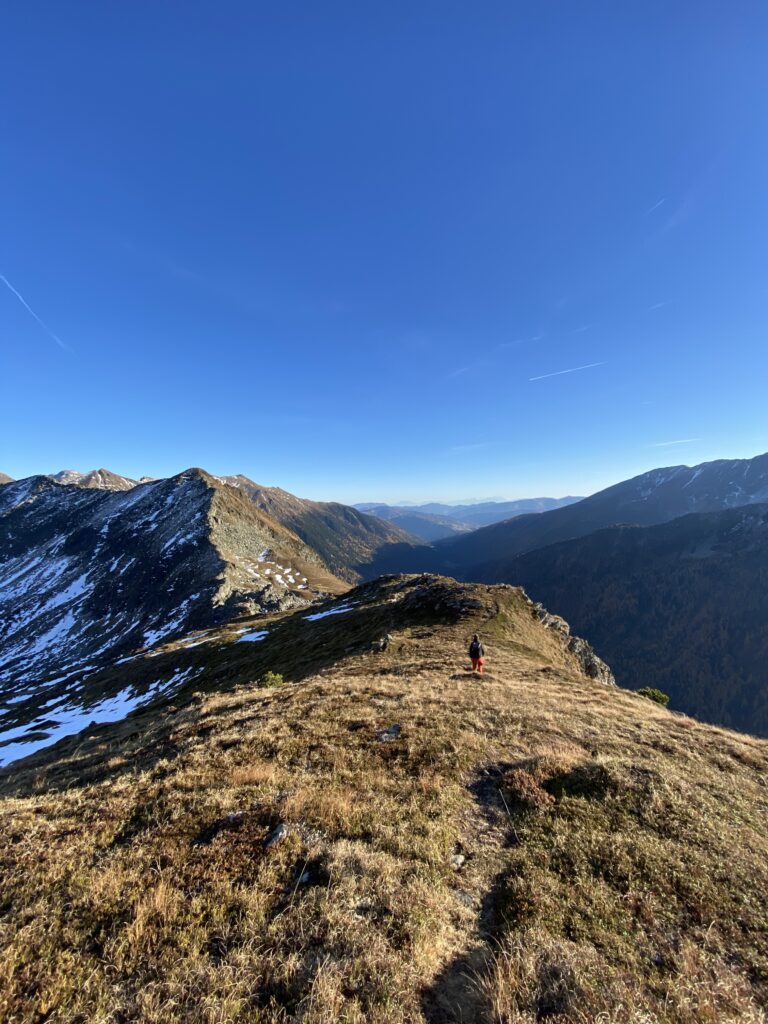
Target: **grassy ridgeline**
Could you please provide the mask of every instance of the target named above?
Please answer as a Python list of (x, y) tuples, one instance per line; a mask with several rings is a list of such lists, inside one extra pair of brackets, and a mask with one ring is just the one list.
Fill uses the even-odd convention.
[[(768, 885), (768, 743), (692, 721), (631, 693), (588, 679), (557, 633), (536, 620), (520, 591), (414, 579), (370, 585), (342, 598), (353, 610), (310, 623), (286, 617), (280, 644), (225, 644), (207, 656), (218, 688), (174, 705), (146, 710), (117, 726), (100, 726), (2, 774), (0, 1019), (21, 1022), (285, 1022), (509, 1022), (714, 1024), (759, 1021), (768, 989), (768, 939), (764, 901)], [(488, 673), (481, 681), (465, 671), (466, 641), (477, 629), (488, 647)], [(260, 687), (266, 671), (284, 672), (284, 685)], [(394, 638), (384, 652), (371, 651), (371, 643), (388, 630)], [(288, 835), (267, 849), (263, 840), (282, 823)]]

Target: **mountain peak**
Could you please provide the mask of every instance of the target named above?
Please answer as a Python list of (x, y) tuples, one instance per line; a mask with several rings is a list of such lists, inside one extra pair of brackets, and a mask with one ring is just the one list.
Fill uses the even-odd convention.
[(51, 475), (51, 479), (63, 485), (71, 485), (86, 488), (106, 490), (129, 490), (136, 484), (135, 480), (123, 477), (105, 468), (100, 468), (84, 473), (69, 469), (63, 470)]
[(219, 485), (221, 481), (216, 477), (200, 467), (191, 467), (168, 479), (175, 481), (195, 480), (203, 482), (212, 487)]

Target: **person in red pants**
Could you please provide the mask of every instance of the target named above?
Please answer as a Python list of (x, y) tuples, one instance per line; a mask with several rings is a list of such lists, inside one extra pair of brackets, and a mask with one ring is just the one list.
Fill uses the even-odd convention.
[(471, 660), (473, 672), (483, 673), (484, 659), (485, 653), (484, 648), (479, 639), (479, 635), (475, 634), (470, 644), (469, 651), (469, 656)]

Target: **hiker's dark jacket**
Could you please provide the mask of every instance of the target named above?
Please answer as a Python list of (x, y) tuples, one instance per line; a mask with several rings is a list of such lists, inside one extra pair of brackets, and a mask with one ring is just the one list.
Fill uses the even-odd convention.
[(474, 641), (470, 644), (469, 653), (470, 658), (481, 658), (485, 656), (484, 646), (478, 641)]

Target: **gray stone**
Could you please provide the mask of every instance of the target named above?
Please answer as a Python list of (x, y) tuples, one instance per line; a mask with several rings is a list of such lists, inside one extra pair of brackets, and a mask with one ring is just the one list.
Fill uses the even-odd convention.
[(391, 742), (397, 739), (402, 730), (402, 726), (398, 724), (393, 724), (393, 725), (379, 733), (377, 737), (380, 742)]
[(565, 649), (576, 657), (584, 674), (589, 677), (610, 685), (617, 685), (614, 676), (610, 668), (597, 654), (588, 642), (582, 638), (571, 635), (570, 626), (563, 618), (547, 611), (539, 602), (532, 606), (535, 617), (547, 628), (559, 634), (563, 639)]
[(269, 850), (284, 840), (287, 836), (289, 831), (287, 826), (283, 823), (281, 823), (271, 832), (267, 836), (262, 843), (265, 850)]

